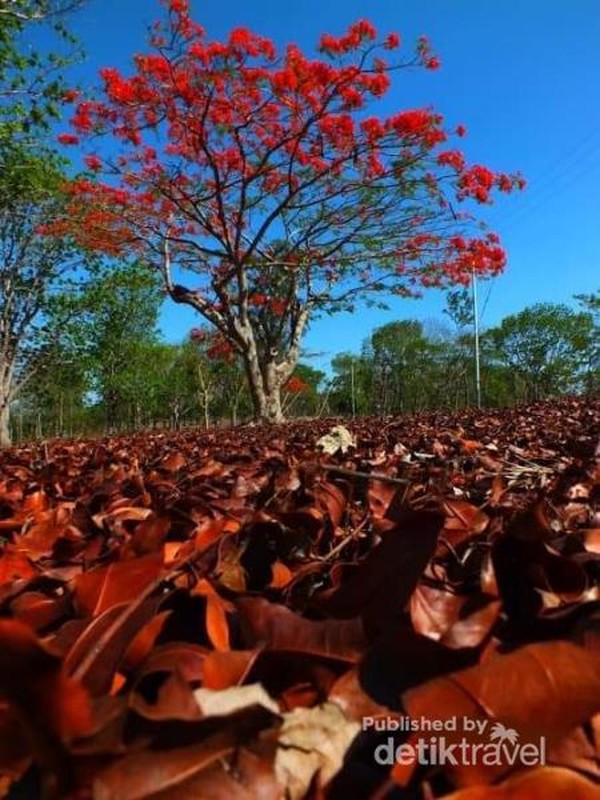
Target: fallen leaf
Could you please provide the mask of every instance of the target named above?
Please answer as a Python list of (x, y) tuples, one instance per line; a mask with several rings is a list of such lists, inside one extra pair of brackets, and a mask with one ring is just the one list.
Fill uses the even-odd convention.
[(357, 447), (356, 440), (348, 429), (340, 424), (332, 428), (329, 433), (323, 436), (316, 442), (316, 446), (321, 448), (326, 455), (333, 455), (339, 452), (346, 454), (349, 449)]
[(306, 795), (316, 775), (321, 785), (326, 785), (340, 768), (345, 754), (360, 729), (359, 723), (347, 719), (339, 707), (334, 703), (326, 703), (310, 709), (298, 708), (284, 715), (279, 735), (275, 767), (277, 778), (290, 800), (299, 800)]
[(248, 685), (232, 687), (219, 690), (215, 690), (203, 687), (194, 691), (194, 697), (204, 717), (227, 715), (253, 705), (258, 705), (276, 714), (281, 713), (278, 704), (271, 698), (260, 684), (252, 684)]

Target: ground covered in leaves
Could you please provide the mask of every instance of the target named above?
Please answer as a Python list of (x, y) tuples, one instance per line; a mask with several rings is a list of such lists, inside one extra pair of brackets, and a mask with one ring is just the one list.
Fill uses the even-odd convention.
[[(145, 433), (96, 441), (34, 445), (0, 453), (0, 789), (4, 797), (121, 800), (320, 798), (450, 798), (454, 800), (600, 797), (600, 401), (571, 399), (507, 411), (344, 421), (347, 431), (331, 431), (337, 421), (298, 422), (272, 429), (245, 427), (211, 432)], [(499, 741), (506, 745), (544, 742), (543, 763), (474, 763), (464, 753), (441, 764), (418, 755), (418, 740), (434, 740), (423, 719), (440, 725), (447, 744)], [(477, 731), (452, 730), (452, 721), (467, 719)]]

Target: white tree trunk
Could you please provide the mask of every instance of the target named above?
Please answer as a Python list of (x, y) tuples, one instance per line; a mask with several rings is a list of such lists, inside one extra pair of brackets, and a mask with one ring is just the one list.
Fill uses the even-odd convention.
[(10, 432), (9, 419), (10, 421), (10, 414), (9, 399), (2, 394), (0, 397), (0, 448), (9, 447), (12, 442)]
[(283, 381), (275, 364), (268, 364), (261, 367), (256, 359), (250, 355), (244, 359), (253, 407), (255, 421), (271, 424), (281, 423), (284, 419), (281, 401), (281, 388)]

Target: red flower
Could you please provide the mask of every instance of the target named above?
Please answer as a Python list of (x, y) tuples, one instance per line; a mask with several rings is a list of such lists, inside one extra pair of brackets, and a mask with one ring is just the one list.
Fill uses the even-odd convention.
[(287, 306), (286, 302), (283, 300), (278, 298), (274, 298), (269, 301), (269, 307), (272, 312), (277, 316), (281, 316), (285, 313)]
[(132, 83), (123, 78), (116, 69), (110, 68), (105, 68), (100, 70), (100, 74), (106, 85), (106, 91), (109, 96), (116, 101), (122, 103), (127, 103), (135, 100), (135, 91)]
[(187, 13), (189, 9), (187, 0), (170, 0), (170, 10), (174, 13), (179, 14), (183, 14)]
[(449, 166), (458, 171), (464, 170), (465, 163), (463, 154), (456, 150), (448, 150), (440, 153), (437, 158), (437, 161), (440, 166)]
[(274, 73), (271, 77), (271, 83), (276, 92), (284, 92), (290, 90), (294, 90), (298, 84), (298, 80), (296, 75), (292, 69), (287, 68)]
[(303, 380), (296, 376), (292, 376), (283, 386), (284, 391), (294, 394), (298, 394), (306, 391), (310, 388)]
[(363, 97), (361, 93), (356, 89), (352, 87), (343, 90), (343, 95), (345, 103), (345, 107), (349, 109), (360, 108), (363, 104)]
[(361, 123), (361, 129), (364, 131), (368, 138), (373, 140), (380, 138), (384, 135), (385, 131), (384, 127), (379, 119), (374, 117), (364, 119)]
[(388, 125), (398, 133), (402, 135), (416, 135), (425, 133), (430, 127), (433, 121), (431, 113), (425, 109), (416, 109), (401, 112), (389, 119)]
[(467, 131), (465, 126), (461, 124), (459, 124), (456, 128), (456, 135), (460, 137), (464, 137), (465, 136)]
[(399, 47), (400, 43), (400, 38), (398, 34), (392, 31), (386, 38), (383, 46), (387, 49), (395, 49)]
[(386, 74), (378, 73), (378, 74), (371, 76), (367, 84), (367, 87), (374, 96), (381, 96), (388, 90), (390, 83), (390, 79)]
[(80, 140), (78, 136), (72, 134), (66, 133), (61, 133), (57, 138), (60, 143), (64, 145), (75, 145), (79, 144)]
[(245, 48), (252, 42), (252, 34), (247, 28), (236, 28), (231, 31), (229, 38), (229, 42), (231, 46)]
[(94, 155), (87, 155), (84, 160), (89, 169), (93, 171), (98, 171), (101, 169), (102, 165), (100, 158)]
[(76, 101), (80, 94), (76, 89), (71, 89), (64, 92), (62, 98), (64, 102), (71, 103)]
[(319, 48), (321, 51), (328, 52), (333, 54), (342, 52), (343, 46), (340, 41), (340, 40), (336, 38), (329, 34), (323, 34), (320, 39), (319, 44)]
[(426, 68), (432, 70), (436, 70), (440, 68), (441, 64), (440, 59), (434, 56), (428, 59), (425, 63)]
[(362, 19), (351, 25), (349, 29), (350, 33), (357, 35), (361, 40), (366, 39), (372, 40), (376, 38), (377, 33), (375, 28), (368, 20)]
[(253, 293), (249, 299), (249, 303), (254, 306), (262, 306), (267, 305), (268, 299), (265, 295), (257, 293)]

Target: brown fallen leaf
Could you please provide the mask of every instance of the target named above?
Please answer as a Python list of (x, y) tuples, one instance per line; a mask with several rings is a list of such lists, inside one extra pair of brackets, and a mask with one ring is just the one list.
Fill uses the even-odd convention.
[(123, 603), (109, 606), (101, 616), (97, 617), (68, 653), (65, 661), (70, 673), (88, 689), (90, 693), (96, 696), (108, 691), (112, 684), (113, 678), (133, 639), (155, 614), (162, 598), (139, 595), (135, 603)]
[[(505, 727), (515, 729), (522, 741), (537, 741), (544, 736), (548, 745), (559, 741), (573, 729), (600, 711), (600, 664), (594, 654), (580, 646), (566, 641), (553, 641), (526, 645), (506, 655), (499, 655), (478, 665), (425, 683), (408, 690), (403, 696), (403, 707), (411, 717), (442, 720), (467, 718), (484, 721), (488, 728), (494, 722), (501, 722)], [(478, 763), (471, 764), (460, 763), (445, 767), (459, 785), (491, 782), (508, 769), (508, 764), (488, 766)], [(445, 733), (447, 741), (480, 741), (480, 734), (458, 730)], [(416, 764), (397, 763), (392, 771), (399, 783), (405, 784)], [(417, 741), (420, 734), (413, 734), (411, 741)]]
[(97, 773), (93, 783), (94, 800), (186, 800), (203, 796), (201, 789), (205, 770), (218, 767), (225, 774), (231, 769), (230, 761), (245, 743), (250, 741), (262, 731), (272, 727), (274, 716), (263, 708), (252, 707), (232, 715), (215, 731), (213, 718), (194, 723), (199, 737), (196, 742), (183, 746), (159, 746), (157, 742), (150, 750), (131, 751), (123, 757), (115, 760)]
[(112, 606), (122, 602), (135, 600), (144, 589), (159, 577), (163, 570), (162, 552), (133, 559), (116, 561), (105, 567), (101, 567), (84, 572), (74, 579), (74, 595), (79, 613), (94, 616), (100, 614)]
[(7, 701), (15, 712), (27, 738), (32, 755), (44, 774), (48, 796), (60, 798), (72, 787), (73, 778), (71, 758), (67, 746), (70, 741), (87, 733), (92, 725), (92, 712), (89, 697), (80, 684), (66, 675), (59, 658), (48, 651), (39, 641), (30, 628), (21, 623), (9, 620), (0, 620), (0, 699)]
[(400, 617), (403, 610), (434, 551), (444, 518), (439, 514), (423, 511), (403, 511), (394, 528), (386, 533), (380, 542), (355, 569), (339, 588), (321, 594), (314, 599), (317, 609), (330, 616), (346, 619), (360, 614), (365, 622), (365, 627), (371, 637), (375, 636)]
[(520, 773), (508, 779), (498, 786), (473, 786), (445, 796), (443, 800), (551, 800), (600, 800), (600, 787), (573, 771), (554, 767), (542, 767), (524, 773)]
[(343, 661), (356, 662), (367, 647), (367, 642), (360, 619), (338, 620), (307, 620), (283, 606), (271, 603), (261, 598), (242, 598), (236, 603), (240, 616), (240, 624), (247, 647), (262, 645), (269, 649), (297, 651), (339, 659)]

